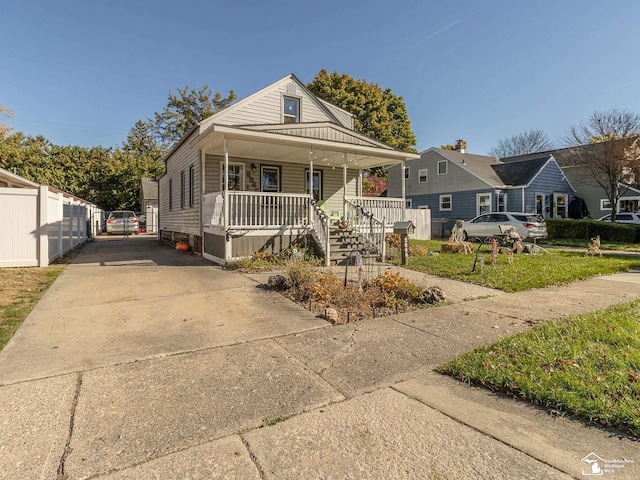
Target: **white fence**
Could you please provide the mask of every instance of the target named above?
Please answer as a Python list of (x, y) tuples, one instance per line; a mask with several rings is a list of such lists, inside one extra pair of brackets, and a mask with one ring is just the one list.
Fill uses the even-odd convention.
[(409, 235), (410, 238), (422, 240), (431, 240), (431, 213), (430, 209), (406, 209), (405, 214), (406, 220), (411, 221), (415, 227), (415, 233)]
[(101, 228), (100, 220), (102, 211), (97, 207), (62, 192), (52, 191), (46, 185), (38, 188), (0, 188), (0, 267), (46, 266), (52, 261), (60, 257), (76, 246), (86, 241), (89, 236), (98, 234)]

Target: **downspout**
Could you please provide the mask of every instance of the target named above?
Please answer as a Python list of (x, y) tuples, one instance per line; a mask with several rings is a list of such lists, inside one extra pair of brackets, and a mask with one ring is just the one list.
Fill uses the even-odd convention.
[(523, 185), (522, 190), (522, 212), (525, 212), (526, 214), (525, 197), (525, 188)]
[(406, 161), (402, 159), (401, 166), (400, 178), (401, 182), (401, 190), (403, 203), (402, 204), (402, 219), (404, 220), (406, 217), (406, 186), (405, 175)]
[(343, 154), (343, 206), (342, 204), (343, 213), (342, 217), (346, 220), (346, 202), (347, 196), (346, 192), (347, 180), (347, 153)]
[(200, 182), (201, 184), (200, 189), (199, 202), (200, 230), (201, 239), (200, 244), (200, 252), (201, 256), (204, 256), (204, 229), (203, 225), (204, 221), (203, 202), (203, 198), (205, 193), (206, 184), (205, 180), (205, 176), (206, 155), (203, 150), (201, 150), (200, 167)]

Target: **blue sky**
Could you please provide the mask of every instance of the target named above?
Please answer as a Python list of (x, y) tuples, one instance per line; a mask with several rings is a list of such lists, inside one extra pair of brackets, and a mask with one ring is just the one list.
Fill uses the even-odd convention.
[(530, 1), (496, 0), (410, 1), (406, 0), (253, 1), (81, 0), (0, 0), (0, 103), (16, 112), (6, 123), (30, 135), (40, 134), (59, 145), (120, 146), (135, 121), (150, 117), (166, 105), (168, 91), (187, 85), (198, 88), (206, 83), (225, 94), (232, 89), (243, 98), (292, 72), (306, 83), (322, 68), (379, 84), (405, 99), (419, 151), (465, 138), (471, 153), (484, 154), (502, 138), (531, 129), (542, 129), (560, 145), (568, 126), (586, 119), (594, 111), (618, 107), (640, 114), (640, 64), (638, 60), (640, 4), (637, 0), (544, 0)]

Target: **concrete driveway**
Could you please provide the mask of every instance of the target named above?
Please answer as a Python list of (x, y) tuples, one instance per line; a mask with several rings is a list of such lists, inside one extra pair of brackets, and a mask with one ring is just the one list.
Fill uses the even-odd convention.
[[(277, 294), (263, 289), (257, 279), (217, 268), (196, 256), (178, 252), (149, 237), (105, 237), (89, 244), (54, 284), (0, 354), (0, 478), (69, 479), (92, 478), (126, 479), (479, 478), (504, 479), (577, 478), (588, 465), (582, 459), (593, 452), (603, 459), (631, 459), (617, 468), (615, 478), (639, 478), (639, 443), (622, 435), (546, 414), (534, 408), (434, 374), (433, 367), (462, 352), (529, 327), (530, 323), (640, 297), (640, 274), (626, 274), (589, 280), (576, 285), (514, 295), (484, 292), (475, 300), (459, 301), (451, 305), (334, 327)], [(546, 308), (534, 308), (541, 297)], [(466, 289), (450, 284), (452, 291)]]

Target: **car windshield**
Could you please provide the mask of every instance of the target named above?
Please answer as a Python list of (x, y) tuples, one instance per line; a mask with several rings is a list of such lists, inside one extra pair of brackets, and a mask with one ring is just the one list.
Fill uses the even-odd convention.
[(541, 223), (544, 221), (543, 220), (540, 216), (536, 215), (513, 215), (516, 220), (524, 222), (535, 223)]
[(132, 212), (125, 212), (120, 211), (116, 212), (113, 212), (109, 215), (111, 219), (122, 220), (126, 218), (134, 218), (135, 214)]

